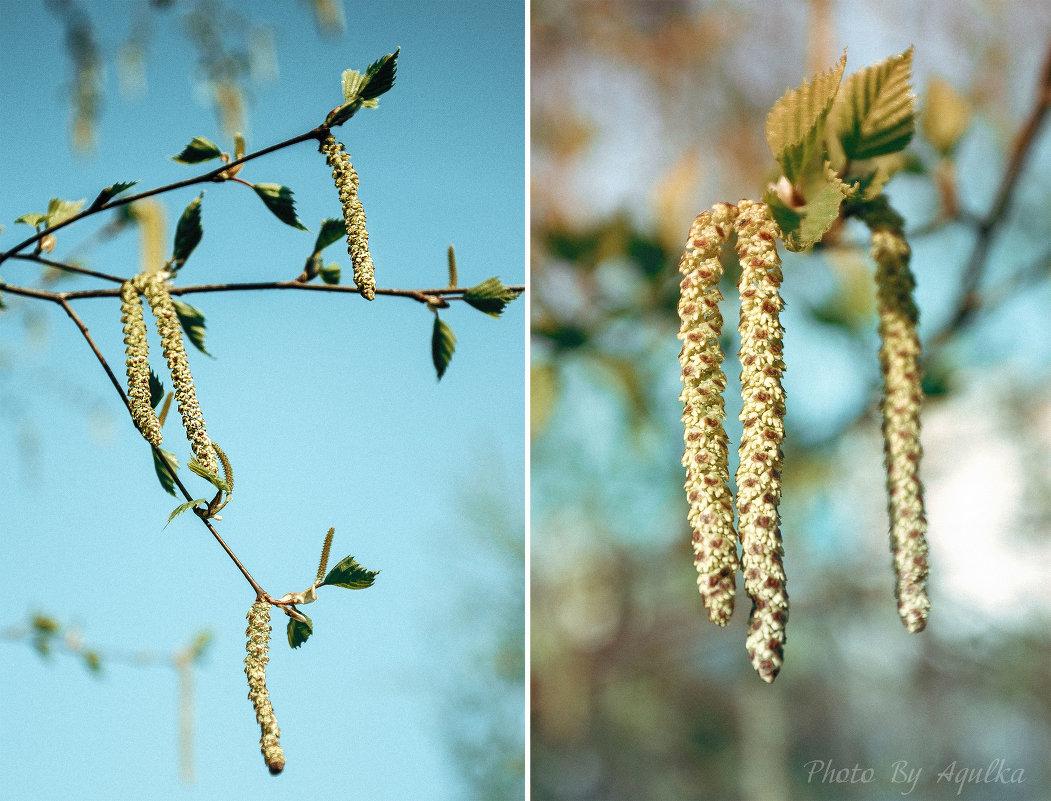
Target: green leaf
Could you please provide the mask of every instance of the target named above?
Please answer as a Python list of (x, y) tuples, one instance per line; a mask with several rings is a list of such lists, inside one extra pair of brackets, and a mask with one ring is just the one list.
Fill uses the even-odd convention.
[(192, 344), (202, 353), (211, 356), (205, 347), (205, 319), (203, 313), (198, 309), (184, 302), (172, 299), (174, 307), (183, 329)]
[(104, 204), (117, 195), (131, 187), (136, 185), (140, 181), (132, 181), (130, 182), (119, 182), (103, 189), (92, 203), (92, 208), (96, 208)]
[(396, 76), (397, 61), (400, 51), (400, 47), (393, 53), (385, 55), (371, 64), (367, 69), (363, 86), (360, 91), (360, 98), (366, 101), (374, 99), (387, 92), (393, 87)]
[(194, 137), (179, 155), (172, 157), (172, 159), (180, 163), (189, 164), (200, 163), (221, 157), (221, 151), (219, 147), (206, 138), (200, 137)]
[(25, 214), (13, 221), (17, 224), (21, 223), (36, 227), (47, 222), (47, 214)]
[(65, 201), (58, 198), (52, 198), (49, 203), (47, 215), (47, 226), (51, 227), (65, 221), (79, 213), (86, 201), (85, 200), (75, 201)]
[(303, 615), (306, 620), (305, 622), (290, 618), (287, 627), (287, 634), (290, 647), (294, 649), (298, 648), (309, 638), (312, 633), (312, 622), (308, 616)]
[(202, 239), (203, 231), (201, 220), (201, 201), (203, 197), (203, 191), (185, 209), (178, 222), (174, 240), (174, 247), (171, 267), (173, 271), (179, 270)]
[(336, 586), (351, 589), (363, 589), (372, 586), (379, 571), (369, 571), (359, 565), (352, 556), (347, 556), (331, 569), (320, 586)]
[(341, 274), (341, 266), (337, 263), (332, 263), (320, 269), (320, 277), (325, 284), (336, 285), (340, 284)]
[(843, 200), (853, 191), (840, 180), (826, 163), (824, 180), (808, 182), (805, 196), (809, 201), (800, 206), (789, 206), (778, 194), (775, 188), (768, 189), (763, 196), (763, 201), (767, 203), (784, 236), (784, 243), (789, 250), (800, 251), (809, 249), (821, 239), (838, 217)]
[(480, 284), (465, 291), (462, 298), (473, 307), (493, 317), (499, 317), (508, 303), (520, 296), (521, 292), (517, 290), (512, 290), (503, 285), (498, 277), (491, 277)]
[(314, 247), (314, 252), (319, 253), (330, 245), (342, 239), (346, 238), (347, 233), (343, 219), (330, 218), (324, 220), (321, 225)]
[(176, 517), (188, 510), (194, 507), (198, 504), (203, 504), (206, 508), (208, 501), (205, 499), (202, 498), (189, 501), (178, 506), (172, 511), (164, 528)]
[(439, 318), (436, 313), (431, 340), (432, 359), (436, 370), (438, 379), (442, 378), (451, 360), (455, 347), (456, 338), (451, 328)]
[(151, 449), (156, 475), (163, 489), (172, 496), (176, 496), (173, 474), (178, 468), (178, 461), (174, 454), (162, 449), (159, 449), (164, 459), (171, 468), (171, 473), (167, 470), (155, 451)]
[(330, 112), (326, 118), (325, 125), (331, 127), (342, 124), (348, 120), (361, 108), (375, 108), (378, 104), (377, 98), (393, 86), (396, 73), (397, 58), (400, 53), (400, 48), (393, 53), (385, 55), (370, 65), (364, 75), (356, 70), (346, 69), (342, 75), (342, 86), (344, 97), (344, 103)]
[(163, 385), (160, 379), (151, 368), (149, 372), (149, 379), (150, 399), (151, 405), (155, 410), (164, 398), (164, 390)]
[(274, 183), (260, 183), (252, 185), (255, 191), (270, 211), (284, 223), (301, 230), (308, 230), (297, 217), (292, 190), (285, 186)]
[(191, 460), (187, 465), (190, 470), (197, 475), (207, 480), (218, 489), (228, 493), (229, 489), (226, 481), (215, 473), (209, 470), (205, 467), (195, 460)]
[(911, 139), (915, 125), (915, 99), (910, 86), (912, 50), (911, 46), (907, 51), (855, 72), (846, 79), (831, 116), (831, 123), (848, 160), (862, 160), (903, 150)]
[(825, 156), (824, 131), (825, 123), (840, 85), (846, 62), (845, 53), (832, 68), (814, 78), (812, 83), (804, 81), (799, 88), (788, 92), (779, 99), (769, 113), (766, 122), (766, 136), (772, 153), (782, 168), (783, 174), (797, 187), (821, 169)]

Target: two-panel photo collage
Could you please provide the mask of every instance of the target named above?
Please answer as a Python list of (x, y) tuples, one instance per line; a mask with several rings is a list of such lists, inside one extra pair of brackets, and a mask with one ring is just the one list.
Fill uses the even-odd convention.
[(0, 0), (0, 582), (5, 600), (0, 617), (0, 798), (39, 801), (359, 799), (369, 801), (1041, 801), (1051, 797), (1051, 5), (1039, 0), (391, 0)]

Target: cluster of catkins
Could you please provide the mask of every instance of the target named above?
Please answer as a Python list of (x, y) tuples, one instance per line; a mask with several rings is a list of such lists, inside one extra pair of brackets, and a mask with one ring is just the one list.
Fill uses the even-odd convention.
[[(712, 623), (725, 627), (734, 610), (736, 572), (741, 571), (752, 606), (746, 645), (754, 669), (765, 682), (772, 682), (782, 666), (789, 609), (779, 514), (785, 406), (780, 292), (781, 267), (775, 244), (781, 233), (766, 204), (743, 200), (736, 205), (721, 203), (695, 217), (678, 270), (683, 274), (679, 304), (683, 414), (685, 450), (682, 458), (699, 590)], [(899, 221), (888, 214), (869, 215), (877, 274), (884, 392), (883, 409), (888, 491), (899, 612), (910, 632), (923, 629), (929, 605), (926, 595), (927, 551), (921, 486), (917, 474), (920, 453), (918, 416), (921, 397), (916, 307), (911, 300), (912, 280)], [(735, 500), (730, 488), (723, 393), (727, 385), (719, 340), (722, 330), (720, 279), (724, 269), (719, 255), (735, 234), (740, 268), (740, 351), (743, 428), (736, 479), (737, 526), (735, 531)]]
[(199, 463), (214, 474), (219, 470), (214, 446), (207, 433), (188, 364), (179, 318), (170, 295), (166, 272), (144, 272), (121, 285), (121, 306), (126, 358), (129, 406), (133, 420), (147, 441), (159, 449), (162, 440), (160, 423), (150, 401), (148, 348), (145, 324), (140, 294), (146, 298), (153, 312), (173, 383), (174, 394), (192, 452)]

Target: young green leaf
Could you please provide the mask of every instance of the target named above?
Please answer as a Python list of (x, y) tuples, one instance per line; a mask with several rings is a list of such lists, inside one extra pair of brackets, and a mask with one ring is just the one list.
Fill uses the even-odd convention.
[(160, 448), (160, 452), (170, 468), (170, 472), (158, 456), (156, 451), (152, 451), (155, 470), (158, 480), (164, 490), (172, 496), (176, 496), (175, 486), (173, 476), (174, 472), (178, 470), (178, 461), (174, 454)]
[(451, 360), (455, 347), (456, 338), (451, 328), (436, 315), (432, 333), (431, 344), (432, 358), (437, 374), (438, 379), (441, 380)]
[(397, 61), (400, 51), (400, 47), (393, 53), (385, 55), (370, 65), (367, 69), (363, 86), (360, 91), (361, 100), (372, 100), (389, 91), (394, 84), (396, 76)]
[(502, 283), (498, 277), (491, 277), (480, 284), (465, 291), (462, 298), (471, 306), (493, 317), (499, 317), (508, 303), (520, 296), (520, 291), (508, 289)]
[(342, 239), (346, 238), (347, 233), (343, 219), (329, 218), (323, 221), (316, 239), (313, 252), (318, 253), (330, 245)]
[(806, 204), (799, 206), (789, 206), (778, 194), (775, 188), (768, 189), (763, 196), (763, 201), (769, 205), (773, 216), (781, 229), (786, 247), (793, 251), (807, 250), (819, 241), (837, 219), (842, 202), (853, 190), (840, 180), (826, 163), (823, 181), (813, 180), (807, 183), (805, 190)]
[(205, 499), (201, 498), (199, 499), (195, 499), (179, 505), (171, 513), (164, 527), (165, 528), (177, 516), (194, 507), (198, 504), (203, 504), (206, 508), (208, 501)]
[(814, 78), (812, 83), (804, 81), (799, 88), (788, 92), (779, 99), (769, 113), (766, 122), (766, 132), (768, 143), (785, 176), (796, 186), (821, 171), (825, 156), (824, 129), (826, 120), (840, 85), (846, 62), (845, 53), (832, 68)]
[(91, 205), (93, 209), (101, 206), (117, 195), (131, 187), (136, 185), (139, 181), (133, 181), (129, 182), (118, 182), (102, 190)]
[(178, 222), (174, 240), (174, 247), (171, 267), (173, 271), (179, 270), (202, 239), (203, 231), (201, 220), (201, 201), (203, 197), (203, 191), (185, 209)]
[(379, 571), (369, 571), (357, 564), (353, 556), (347, 556), (331, 569), (320, 586), (336, 586), (351, 589), (362, 589), (372, 586)]
[(208, 469), (195, 460), (192, 460), (186, 464), (190, 470), (197, 475), (207, 480), (219, 490), (230, 491), (226, 481), (213, 472)]
[(42, 214), (30, 213), (31, 214), (22, 215), (13, 222), (17, 224), (21, 223), (36, 227), (37, 227), (47, 222), (47, 214)]
[(907, 51), (860, 70), (847, 77), (837, 98), (830, 120), (847, 160), (862, 160), (903, 150), (911, 139), (915, 125), (915, 99), (910, 86), (912, 50), (911, 46)]
[(161, 381), (151, 368), (149, 372), (149, 378), (150, 402), (152, 407), (156, 409), (164, 398), (164, 389)]
[(307, 620), (304, 622), (289, 617), (287, 628), (287, 634), (290, 647), (294, 649), (298, 648), (309, 638), (312, 633), (312, 622), (308, 616), (302, 615)]
[(50, 227), (65, 221), (79, 213), (86, 201), (85, 200), (75, 201), (65, 201), (58, 198), (52, 198), (49, 203), (47, 215), (47, 226)]
[(920, 127), (923, 137), (933, 146), (940, 156), (947, 157), (952, 155), (970, 124), (972, 111), (970, 102), (945, 80), (936, 77), (929, 80), (924, 95), (924, 105), (920, 120)]
[(272, 213), (281, 221), (300, 230), (308, 230), (297, 217), (292, 190), (285, 186), (274, 183), (259, 183), (253, 185), (253, 189)]
[(205, 347), (205, 319), (203, 313), (198, 309), (187, 303), (173, 299), (173, 304), (181, 325), (191, 343), (202, 353), (211, 356)]
[(172, 159), (180, 163), (189, 164), (200, 163), (221, 157), (221, 149), (205, 137), (194, 137), (179, 155), (172, 157)]
[(322, 267), (319, 274), (324, 283), (330, 285), (339, 285), (341, 277), (341, 266), (337, 263), (332, 263)]

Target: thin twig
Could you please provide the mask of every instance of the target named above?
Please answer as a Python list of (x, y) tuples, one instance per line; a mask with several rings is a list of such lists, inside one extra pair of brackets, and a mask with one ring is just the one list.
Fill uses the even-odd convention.
[(239, 165), (272, 152), (312, 139), (319, 139), (329, 129), (322, 127), (318, 127), (307, 132), (254, 152), (232, 161), (201, 175), (148, 190), (132, 195), (115, 198), (100, 204), (92, 203), (89, 207), (65, 220), (42, 230), (5, 252), (0, 253), (0, 264), (18, 252), (42, 239), (43, 237), (84, 218), (102, 211), (122, 206), (162, 193), (206, 182), (229, 180), (221, 174)]
[(976, 223), (977, 237), (970, 257), (964, 270), (953, 314), (937, 333), (931, 338), (931, 344), (937, 346), (943, 344), (959, 329), (967, 324), (982, 305), (978, 293), (978, 288), (987, 264), (987, 257), (1000, 224), (1010, 209), (1023, 167), (1032, 150), (1051, 103), (1051, 46), (1049, 46), (1042, 69), (1035, 105), (1015, 140), (1009, 160), (993, 203), (987, 215)]
[(52, 268), (56, 270), (90, 276), (117, 283), (122, 283), (125, 279), (115, 276), (64, 262), (48, 259), (35, 254), (12, 254), (11, 259), (28, 261), (38, 263)]
[[(274, 281), (197, 285), (170, 288), (169, 293), (174, 296), (193, 294), (236, 291), (277, 290), (299, 290), (340, 293), (361, 294), (357, 287), (341, 285), (313, 284), (294, 281)], [(12, 294), (49, 300), (53, 302), (91, 298), (119, 297), (120, 289), (102, 289), (55, 292), (33, 289), (0, 282), (0, 289)], [(428, 289), (376, 289), (376, 294), (408, 298), (426, 304), (436, 297), (452, 300), (462, 300), (462, 295), (470, 289), (462, 286)], [(525, 291), (525, 285), (507, 286), (508, 290), (521, 293)]]
[[(72, 308), (64, 297), (50, 298), (59, 304), (76, 325), (114, 386), (130, 414), (130, 404), (122, 386), (92, 338), (87, 327)], [(259, 599), (272, 600), (270, 595), (263, 590), (207, 518), (198, 516), (209, 531), (231, 559), (255, 591)], [(156, 446), (151, 445), (158, 460), (170, 474), (174, 483), (183, 495), (186, 501), (191, 501), (193, 497)]]

